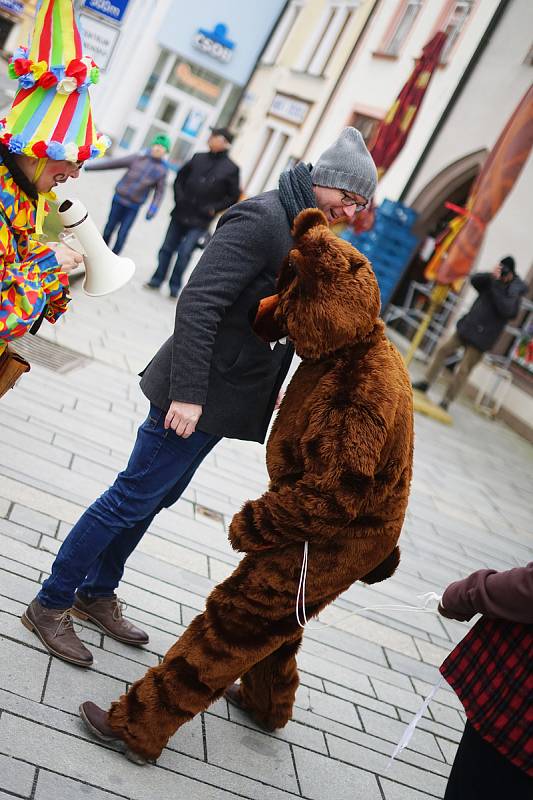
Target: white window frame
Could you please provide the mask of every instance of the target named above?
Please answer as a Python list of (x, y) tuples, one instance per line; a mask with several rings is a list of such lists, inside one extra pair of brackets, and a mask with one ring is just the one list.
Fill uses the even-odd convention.
[(272, 65), (276, 62), (289, 36), (304, 5), (304, 0), (292, 0), (282, 17), (269, 42), (262, 58), (262, 63), (266, 65)]
[(348, 2), (340, 2), (336, 0), (336, 2), (330, 2), (325, 8), (315, 28), (294, 67), (295, 71), (304, 72), (316, 76), (321, 76), (332, 55), (339, 36), (343, 30), (349, 17), (360, 4), (360, 0), (352, 0)]
[(272, 174), (289, 144), (292, 134), (285, 128), (271, 125), (267, 125), (264, 131), (252, 162), (251, 170), (246, 187), (246, 195), (251, 196), (261, 193), (272, 179)]
[[(476, 4), (476, 0), (457, 0), (451, 8), (448, 17), (441, 27), (447, 34), (447, 38), (441, 53), (440, 60), (440, 64), (446, 64), (449, 60), (450, 55), (456, 44)], [(452, 34), (450, 37), (449, 27), (454, 20), (456, 17), (456, 23), (452, 30)], [(463, 9), (462, 16), (459, 10)]]
[[(381, 50), (385, 55), (389, 55), (395, 57), (399, 55), (408, 36), (416, 22), (418, 16), (424, 5), (425, 0), (406, 0), (403, 8), (396, 21), (394, 28), (387, 34), (387, 38)], [(406, 20), (409, 24), (405, 30), (401, 28)], [(408, 12), (412, 12), (409, 20), (408, 18)], [(401, 34), (401, 38), (397, 37)]]

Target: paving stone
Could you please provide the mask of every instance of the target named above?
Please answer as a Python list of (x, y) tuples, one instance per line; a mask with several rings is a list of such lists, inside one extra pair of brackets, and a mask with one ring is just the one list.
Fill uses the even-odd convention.
[(41, 533), (25, 527), (5, 518), (0, 518), (0, 533), (11, 538), (28, 544), (33, 547), (36, 547), (39, 541)]
[(310, 751), (295, 747), (293, 750), (296, 767), (303, 796), (312, 800), (323, 800), (329, 798), (336, 800), (381, 800), (381, 794), (375, 776), (368, 772), (357, 768), (331, 759)]
[(0, 517), (6, 517), (11, 506), (12, 505), (10, 500), (6, 499), (0, 497)]
[(36, 582), (0, 569), (0, 584), (1, 590), (4, 595), (27, 605), (31, 602), (40, 589), (40, 584)]
[[(368, 708), (377, 712), (397, 719), (398, 715), (395, 707), (374, 698), (328, 681), (324, 681), (325, 690), (328, 694), (348, 700), (353, 703), (356, 707), (360, 706)], [(394, 691), (397, 687), (391, 687)]]
[(415, 791), (411, 786), (404, 786), (386, 779), (380, 778), (380, 783), (383, 789), (385, 797), (385, 800), (434, 800), (434, 796), (423, 793), (419, 791)]
[(198, 800), (233, 800), (234, 795), (218, 786), (211, 786), (164, 769), (134, 769), (125, 761), (124, 756), (96, 743), (91, 743), (49, 728), (43, 729), (42, 725), (4, 713), (0, 719), (0, 749), (7, 755), (34, 762), (39, 766), (59, 773), (67, 777), (87, 783), (106, 791), (113, 792), (117, 785), (117, 775), (120, 775), (121, 794), (129, 800), (154, 800), (154, 785), (160, 797), (193, 797)]
[(458, 746), (458, 742), (452, 742), (447, 739), (442, 738), (437, 736), (437, 741), (443, 753), (447, 763), (451, 765), (454, 761)]
[(49, 655), (32, 648), (8, 639), (4, 636), (0, 636), (0, 687), (7, 689), (12, 692), (34, 700), (40, 700), (50, 659)]
[[(395, 744), (399, 741), (405, 730), (406, 725), (402, 722), (398, 722), (366, 709), (360, 708), (360, 713), (365, 731), (373, 735), (384, 739)], [(438, 760), (442, 759), (441, 755), (433, 735), (423, 730), (421, 726), (423, 721), (421, 720), (408, 746), (412, 750), (429, 756)], [(406, 717), (412, 718), (412, 715), (406, 714)]]
[(414, 788), (424, 785), (427, 790), (438, 797), (443, 796), (446, 785), (446, 779), (427, 770), (420, 770), (412, 765), (403, 763), (395, 760), (389, 768), (390, 757), (384, 755), (365, 747), (361, 747), (326, 733), (330, 755), (341, 760), (385, 777), (389, 776), (390, 778)]
[[(441, 724), (430, 719), (425, 715), (419, 722), (417, 728), (421, 731), (427, 731), (432, 733), (441, 735), (442, 737), (450, 739), (457, 742), (460, 740), (462, 733), (462, 725), (460, 729)], [(401, 719), (408, 724), (411, 720), (413, 715), (401, 709), (399, 711), (400, 720)]]
[(0, 569), (28, 578), (38, 583), (40, 572), (32, 567), (20, 563), (11, 559), (0, 556)]
[(423, 701), (421, 697), (413, 691), (407, 691), (383, 682), (376, 679), (372, 679), (372, 684), (379, 699), (394, 706), (400, 707), (416, 713), (422, 704)]
[(0, 754), (0, 788), (8, 792), (12, 792), (23, 797), (30, 797), (32, 790), (35, 773), (35, 767)]
[(327, 717), (345, 725), (349, 725), (353, 727), (360, 727), (360, 723), (354, 705), (348, 701), (333, 696), (328, 694), (304, 687), (299, 687), (297, 694), (297, 704), (301, 707), (317, 715)]
[(19, 504), (14, 504), (9, 515), (10, 520), (31, 529), (54, 536), (58, 526), (58, 520), (53, 517)]
[(40, 770), (35, 794), (33, 800), (123, 800), (123, 796), (103, 791), (85, 783), (81, 783), (45, 770)]
[(228, 768), (235, 772), (260, 780), (279, 788), (297, 793), (298, 789), (290, 748), (287, 743), (250, 729), (234, 725), (214, 716), (206, 716), (205, 721), (206, 729), (208, 761), (212, 764)]
[(75, 523), (86, 508), (65, 499), (61, 499), (56, 493), (46, 492), (27, 484), (12, 479), (3, 475), (0, 484), (0, 496), (9, 498), (14, 502), (19, 502), (25, 506), (70, 523)]

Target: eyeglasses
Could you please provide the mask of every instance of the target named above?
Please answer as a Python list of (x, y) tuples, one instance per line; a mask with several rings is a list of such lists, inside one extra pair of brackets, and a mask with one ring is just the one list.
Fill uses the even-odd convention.
[(359, 212), (363, 210), (367, 207), (367, 202), (362, 203), (357, 200), (343, 191), (341, 193), (341, 204), (347, 207), (351, 206), (355, 206), (355, 211)]

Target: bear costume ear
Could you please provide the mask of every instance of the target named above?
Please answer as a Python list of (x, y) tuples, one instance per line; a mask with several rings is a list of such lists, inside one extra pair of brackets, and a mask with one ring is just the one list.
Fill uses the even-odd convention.
[(295, 240), (299, 239), (313, 227), (322, 225), (329, 228), (327, 219), (324, 213), (319, 208), (309, 208), (300, 212), (293, 222), (292, 235)]

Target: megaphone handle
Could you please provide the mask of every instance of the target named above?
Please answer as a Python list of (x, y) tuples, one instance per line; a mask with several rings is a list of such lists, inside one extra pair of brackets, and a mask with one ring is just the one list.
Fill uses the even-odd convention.
[(77, 238), (74, 234), (63, 231), (59, 234), (59, 238), (61, 242), (77, 252), (81, 255), (85, 256), (87, 255), (81, 244)]

